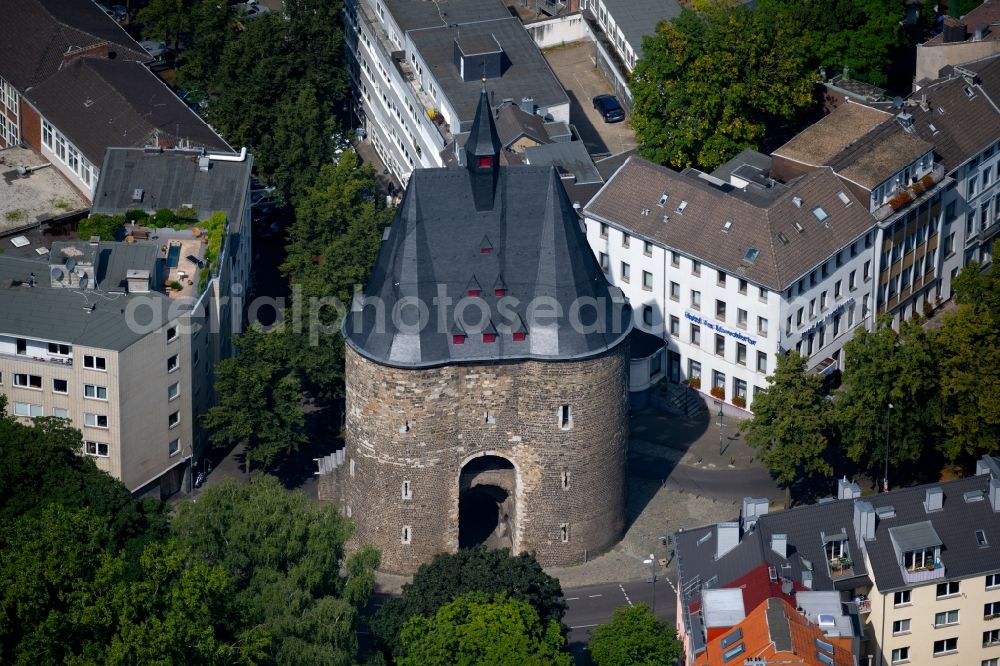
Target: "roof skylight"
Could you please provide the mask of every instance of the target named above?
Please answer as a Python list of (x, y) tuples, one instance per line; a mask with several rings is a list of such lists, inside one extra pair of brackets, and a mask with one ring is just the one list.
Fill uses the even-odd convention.
[(821, 207), (816, 207), (812, 209), (813, 215), (821, 222), (825, 221), (829, 217), (825, 210)]
[(844, 191), (839, 191), (837, 195), (841, 202), (846, 206), (851, 205), (851, 200)]
[(722, 229), (724, 233), (728, 233), (731, 229), (733, 225), (732, 221), (727, 220), (724, 224)]
[(685, 201), (681, 201), (676, 210), (677, 213), (683, 213), (683, 212), (686, 208), (689, 202)]
[(751, 247), (746, 252), (744, 260), (749, 263), (754, 263), (760, 253), (759, 249)]
[(664, 192), (659, 199), (657, 205), (663, 207), (666, 203), (668, 199), (668, 193)]

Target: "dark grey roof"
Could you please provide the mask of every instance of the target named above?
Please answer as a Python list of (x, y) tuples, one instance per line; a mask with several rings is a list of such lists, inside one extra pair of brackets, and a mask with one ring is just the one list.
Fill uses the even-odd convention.
[[(935, 152), (949, 173), (999, 138), (1000, 117), (1000, 55), (964, 64), (963, 68), (977, 73), (979, 84), (970, 87), (963, 77), (952, 70), (948, 76), (928, 84), (909, 98), (918, 103), (905, 109), (913, 116), (915, 130), (920, 137), (934, 144)], [(920, 100), (926, 100), (924, 107), (919, 104)], [(965, 92), (967, 88), (973, 92), (971, 96)]]
[[(829, 168), (820, 168), (790, 183), (765, 192), (741, 191), (708, 175), (693, 171), (682, 174), (634, 156), (629, 158), (584, 209), (587, 215), (741, 277), (779, 292), (875, 226), (875, 220), (868, 210)], [(819, 221), (812, 211), (821, 206), (828, 216), (824, 222)], [(658, 204), (664, 192), (669, 196), (664, 205)], [(849, 201), (844, 205), (840, 192)]]
[(752, 149), (745, 149), (711, 173), (712, 176), (728, 182), (731, 175), (747, 180), (752, 180), (770, 172), (772, 162), (771, 157)]
[(528, 113), (520, 109), (516, 104), (506, 103), (499, 108), (496, 114), (496, 129), (502, 145), (507, 148), (521, 137), (528, 137), (540, 143), (546, 143), (550, 141), (547, 125), (542, 117), (537, 115)]
[(477, 112), (464, 146), (466, 153), (476, 156), (491, 156), (499, 153), (501, 144), (493, 118), (493, 113), (485, 86), (480, 90)]
[(150, 57), (116, 22), (89, 0), (7, 0), (3, 5), (3, 19), (0, 23), (0, 75), (22, 93), (56, 73), (62, 67), (64, 54), (107, 44), (117, 60), (150, 61)]
[[(344, 329), (346, 341), (361, 354), (383, 364), (404, 367), (432, 366), (465, 361), (492, 361), (533, 358), (558, 360), (595, 356), (623, 342), (632, 326), (630, 309), (619, 294), (610, 289), (581, 230), (578, 219), (552, 167), (501, 167), (493, 209), (478, 213), (473, 198), (472, 176), (465, 168), (414, 170), (404, 198), (366, 287), (364, 297), (379, 299), (386, 315), (384, 325), (379, 326), (375, 305), (365, 307), (363, 315), (354, 308), (345, 320)], [(607, 332), (571, 327), (568, 314), (578, 298), (595, 299)], [(455, 309), (437, 299), (440, 289), (456, 303), (472, 290), (480, 292), (487, 317), (476, 306), (464, 309), (465, 325), (456, 324)], [(415, 307), (402, 308), (403, 321), (394, 321), (391, 312), (404, 299), (419, 299), (428, 309), (425, 327), (417, 326)], [(565, 315), (554, 322), (541, 313), (533, 322), (527, 306), (544, 301), (557, 305)], [(516, 299), (508, 317), (495, 294), (497, 287)], [(482, 332), (498, 331), (496, 342), (484, 342)], [(459, 332), (468, 335), (464, 344), (454, 344), (453, 336)], [(594, 308), (583, 310), (584, 322), (592, 323)], [(526, 331), (525, 340), (514, 340), (513, 332)]]
[(177, 146), (183, 143), (215, 150), (232, 151), (227, 143), (218, 135), (143, 64), (123, 60), (82, 57), (75, 60), (26, 93), (28, 98), (50, 122), (66, 135), (94, 165), (100, 164), (108, 147), (139, 147), (149, 144), (154, 137), (161, 145)]
[[(90, 249), (86, 243), (54, 243), (51, 252), (53, 259), (57, 258), (62, 248), (72, 244), (95, 259), (96, 289), (86, 290), (51, 287), (48, 258), (32, 259), (0, 256), (0, 310), (3, 314), (0, 330), (3, 334), (68, 342), (74, 344), (121, 351), (142, 338), (148, 331), (128, 325), (125, 310), (133, 299), (142, 299), (144, 315), (150, 314), (148, 307), (161, 308), (160, 316), (166, 321), (170, 302), (167, 296), (157, 292), (124, 294), (120, 284), (127, 270), (133, 268), (149, 270), (156, 276), (157, 243), (141, 242), (133, 244), (103, 242), (96, 248)], [(38, 276), (34, 287), (12, 286), (12, 282), (26, 282), (31, 272)], [(96, 304), (92, 311), (84, 307)]]
[(630, 337), (630, 355), (632, 359), (644, 359), (651, 356), (656, 352), (664, 347), (666, 343), (662, 337), (651, 334), (638, 328), (633, 328)]
[(608, 12), (619, 27), (637, 55), (641, 55), (643, 37), (654, 34), (659, 23), (664, 20), (670, 20), (680, 15), (681, 11), (680, 3), (676, 0), (603, 0)]
[(572, 174), (576, 184), (589, 184), (602, 183), (603, 179), (594, 164), (583, 141), (573, 141), (539, 145), (525, 148), (524, 155), (527, 164), (536, 166), (549, 165), (556, 167), (562, 174)]
[[(834, 500), (795, 508), (759, 517), (753, 530), (743, 535), (740, 544), (716, 560), (717, 526), (713, 525), (682, 531), (675, 535), (679, 582), (685, 593), (684, 603), (695, 601), (704, 582), (716, 578), (718, 587), (724, 587), (764, 564), (774, 567), (779, 575), (800, 584), (805, 568), (803, 557), (812, 567), (813, 590), (849, 590), (859, 586), (866, 577), (875, 581), (882, 593), (913, 585), (904, 582), (892, 535), (896, 534), (898, 543), (924, 545), (943, 544), (941, 557), (945, 568), (943, 581), (1000, 572), (1000, 516), (992, 511), (988, 495), (989, 474), (927, 486), (901, 489), (856, 500)], [(895, 507), (895, 516), (878, 516), (873, 540), (863, 542), (871, 565), (871, 572), (866, 570), (862, 551), (854, 527), (855, 504), (862, 501), (869, 502), (877, 513), (881, 507)], [(847, 575), (831, 578), (823, 545), (829, 535), (846, 534), (852, 569)], [(940, 487), (944, 493), (943, 510), (927, 513), (923, 505), (927, 488)], [(783, 558), (769, 547), (774, 534), (787, 534), (788, 558)], [(966, 502), (963, 495), (971, 491), (986, 493), (986, 498), (975, 502)], [(989, 546), (979, 547), (975, 530), (983, 530)]]
[(629, 149), (629, 150), (614, 154), (596, 161), (595, 164), (603, 179), (608, 180), (625, 162), (629, 158), (637, 153), (637, 149)]
[[(237, 233), (242, 223), (242, 214), (249, 191), (253, 158), (249, 153), (242, 161), (224, 161), (210, 160), (210, 168), (206, 171), (199, 170), (199, 152), (174, 150), (110, 149), (106, 153), (94, 199), (92, 212), (110, 215), (120, 214), (133, 209), (154, 211), (161, 208), (178, 209), (186, 205), (193, 207), (200, 219), (207, 219), (216, 211), (226, 211), (230, 222), (230, 232)], [(142, 189), (142, 202), (133, 202), (133, 192)]]
[(438, 0), (431, 2), (424, 0), (382, 0), (382, 3), (403, 32), (415, 29), (435, 27), (509, 17), (511, 15), (502, 4), (496, 0)]
[(552, 106), (569, 103), (565, 91), (532, 39), (519, 21), (508, 14), (507, 18), (482, 21), (453, 27), (441, 27), (413, 30), (408, 33), (418, 51), (427, 64), (442, 93), (456, 110), (465, 132), (475, 115), (481, 85), (479, 81), (464, 81), (454, 62), (454, 42), (460, 31), (463, 40), (493, 36), (502, 47), (506, 62), (501, 76), (488, 82), (493, 103), (497, 104), (504, 99), (520, 99), (531, 96), (538, 106)]

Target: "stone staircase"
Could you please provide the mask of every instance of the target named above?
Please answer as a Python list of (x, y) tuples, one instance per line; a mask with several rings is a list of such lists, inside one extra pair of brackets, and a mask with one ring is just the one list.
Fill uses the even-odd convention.
[(666, 403), (670, 409), (689, 418), (693, 418), (707, 411), (706, 403), (699, 392), (685, 385), (671, 385), (666, 397)]

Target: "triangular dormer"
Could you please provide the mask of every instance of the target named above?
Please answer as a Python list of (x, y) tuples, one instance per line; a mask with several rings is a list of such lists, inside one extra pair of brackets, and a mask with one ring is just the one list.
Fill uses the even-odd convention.
[(470, 181), (477, 211), (492, 211), (499, 171), (500, 142), (494, 121), (492, 108), (484, 85), (482, 89), (475, 117), (465, 148), (466, 167), (470, 175)]

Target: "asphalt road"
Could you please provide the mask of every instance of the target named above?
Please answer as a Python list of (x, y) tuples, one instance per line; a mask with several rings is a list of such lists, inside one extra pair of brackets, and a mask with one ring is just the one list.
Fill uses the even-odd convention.
[(579, 663), (587, 663), (583, 657), (592, 632), (596, 626), (609, 622), (615, 609), (624, 606), (642, 603), (653, 606), (653, 591), (655, 587), (655, 606), (657, 618), (676, 623), (676, 597), (671, 580), (659, 575), (654, 586), (645, 581), (637, 581), (584, 587), (566, 590), (565, 597), (568, 608), (563, 620), (570, 629), (568, 639), (571, 650)]
[(745, 469), (731, 469), (726, 466), (727, 460), (723, 457), (719, 462), (720, 467), (714, 469), (683, 465), (679, 465), (672, 470), (667, 480), (667, 486), (703, 496), (729, 500), (741, 500), (745, 497), (766, 498), (773, 500), (783, 500), (783, 494), (767, 471), (760, 467)]

